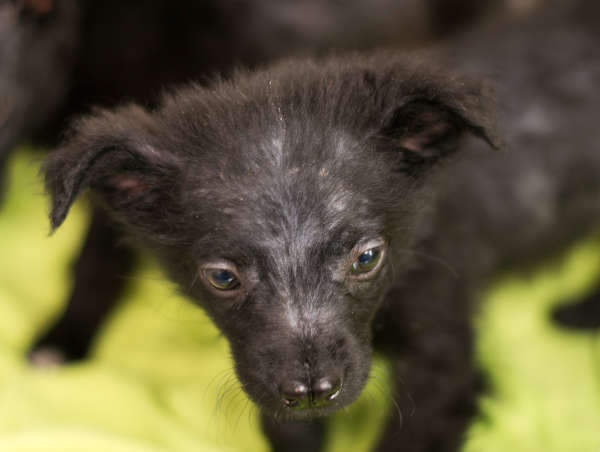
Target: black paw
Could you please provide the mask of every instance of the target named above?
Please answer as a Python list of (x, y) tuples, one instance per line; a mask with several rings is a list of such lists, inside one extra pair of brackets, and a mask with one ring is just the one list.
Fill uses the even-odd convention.
[(29, 362), (34, 366), (40, 368), (51, 368), (59, 366), (66, 363), (66, 359), (63, 353), (59, 350), (48, 348), (43, 347), (31, 350), (28, 356)]
[(85, 334), (69, 322), (63, 317), (56, 323), (43, 335), (36, 339), (36, 340), (30, 348), (28, 355), (29, 361), (34, 365), (41, 367), (50, 367), (58, 365), (82, 360), (87, 357), (91, 340), (90, 334)]

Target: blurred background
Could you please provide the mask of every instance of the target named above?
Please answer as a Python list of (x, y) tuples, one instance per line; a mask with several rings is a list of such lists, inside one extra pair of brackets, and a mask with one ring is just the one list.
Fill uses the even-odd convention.
[[(61, 141), (70, 119), (97, 106), (111, 106), (134, 100), (152, 108), (164, 88), (194, 80), (206, 85), (217, 75), (228, 76), (236, 67), (256, 67), (287, 57), (379, 48), (409, 51), (448, 45), (493, 22), (514, 24), (543, 13), (593, 27), (600, 15), (600, 2), (559, 0), (147, 0), (0, 0), (0, 287), (0, 451), (268, 451), (260, 432), (258, 416), (234, 378), (226, 343), (202, 312), (176, 295), (148, 255), (137, 258), (113, 236), (111, 230), (84, 198), (57, 233), (48, 236), (47, 204), (38, 172), (44, 153)], [(600, 452), (600, 332), (562, 329), (551, 321), (549, 313), (557, 303), (582, 296), (597, 283), (600, 272), (600, 237), (582, 237), (582, 243), (537, 268), (502, 274), (481, 295), (485, 306), (474, 321), (478, 332), (478, 357), (491, 383), (464, 445), (465, 451)], [(122, 300), (91, 344), (90, 357), (59, 366), (31, 366), (27, 352), (63, 314), (67, 301), (75, 292), (73, 275), (82, 273), (79, 259), (93, 223), (109, 238), (101, 246), (114, 247), (128, 264), (84, 275), (102, 288), (104, 273), (116, 284), (115, 291)], [(327, 451), (366, 451), (377, 435), (381, 418), (391, 409), (385, 360), (376, 360), (374, 378), (361, 399), (348, 411), (330, 419)], [(101, 291), (88, 294), (91, 304)]]

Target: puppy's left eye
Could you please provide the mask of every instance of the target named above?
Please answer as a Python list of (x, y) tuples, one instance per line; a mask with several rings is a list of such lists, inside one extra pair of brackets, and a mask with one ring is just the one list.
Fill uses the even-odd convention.
[(233, 272), (227, 269), (219, 268), (206, 268), (203, 273), (205, 278), (211, 286), (218, 290), (222, 291), (226, 291), (236, 289), (240, 284), (239, 280)]
[(350, 272), (354, 276), (360, 276), (368, 274), (376, 268), (381, 259), (382, 253), (382, 247), (375, 247), (369, 249), (362, 252), (359, 256), (352, 264)]

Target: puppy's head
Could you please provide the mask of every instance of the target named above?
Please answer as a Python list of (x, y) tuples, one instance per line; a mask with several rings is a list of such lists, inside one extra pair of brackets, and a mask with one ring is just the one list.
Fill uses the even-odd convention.
[(458, 149), (460, 139), (467, 131), (494, 144), (489, 115), (480, 88), (390, 59), (364, 59), (335, 60), (326, 64), (288, 63), (267, 71), (240, 75), (209, 90), (192, 86), (165, 97), (162, 107), (153, 113), (131, 105), (112, 112), (101, 111), (76, 123), (64, 147), (53, 154), (45, 165), (46, 185), (52, 197), (51, 219), (53, 227), (59, 226), (76, 196), (87, 186), (131, 235), (154, 250), (171, 277), (210, 314), (230, 343), (239, 377), (246, 392), (267, 412), (292, 418), (315, 417), (349, 404), (358, 396), (368, 377), (371, 357), (371, 323), (386, 293), (403, 269), (394, 251), (409, 245), (413, 237), (422, 188), (435, 165)]

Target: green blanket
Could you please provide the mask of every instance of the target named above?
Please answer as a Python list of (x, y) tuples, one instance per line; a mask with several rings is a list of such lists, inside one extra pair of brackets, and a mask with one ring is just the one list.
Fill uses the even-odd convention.
[[(258, 413), (242, 392), (233, 374), (226, 343), (202, 312), (176, 295), (173, 288), (150, 262), (133, 277), (127, 299), (107, 323), (97, 339), (90, 361), (54, 369), (36, 369), (26, 364), (25, 353), (34, 336), (58, 315), (70, 283), (69, 267), (86, 226), (86, 205), (78, 204), (63, 227), (49, 238), (45, 201), (37, 176), (37, 165), (31, 155), (21, 151), (11, 164), (9, 189), (0, 216), (0, 452), (27, 451), (59, 452), (264, 451), (269, 449), (259, 430)], [(490, 379), (493, 392), (481, 398), (480, 413), (468, 433), (465, 451), (600, 452), (600, 339), (597, 335), (560, 331), (547, 320), (551, 306), (565, 297), (585, 292), (600, 274), (600, 239), (591, 238), (534, 273), (505, 275), (486, 292), (484, 307), (475, 320), (478, 330), (478, 355)], [(386, 363), (378, 359), (371, 382), (358, 402), (329, 421), (328, 451), (366, 451), (377, 434), (382, 417), (390, 409), (385, 384), (387, 378)]]

